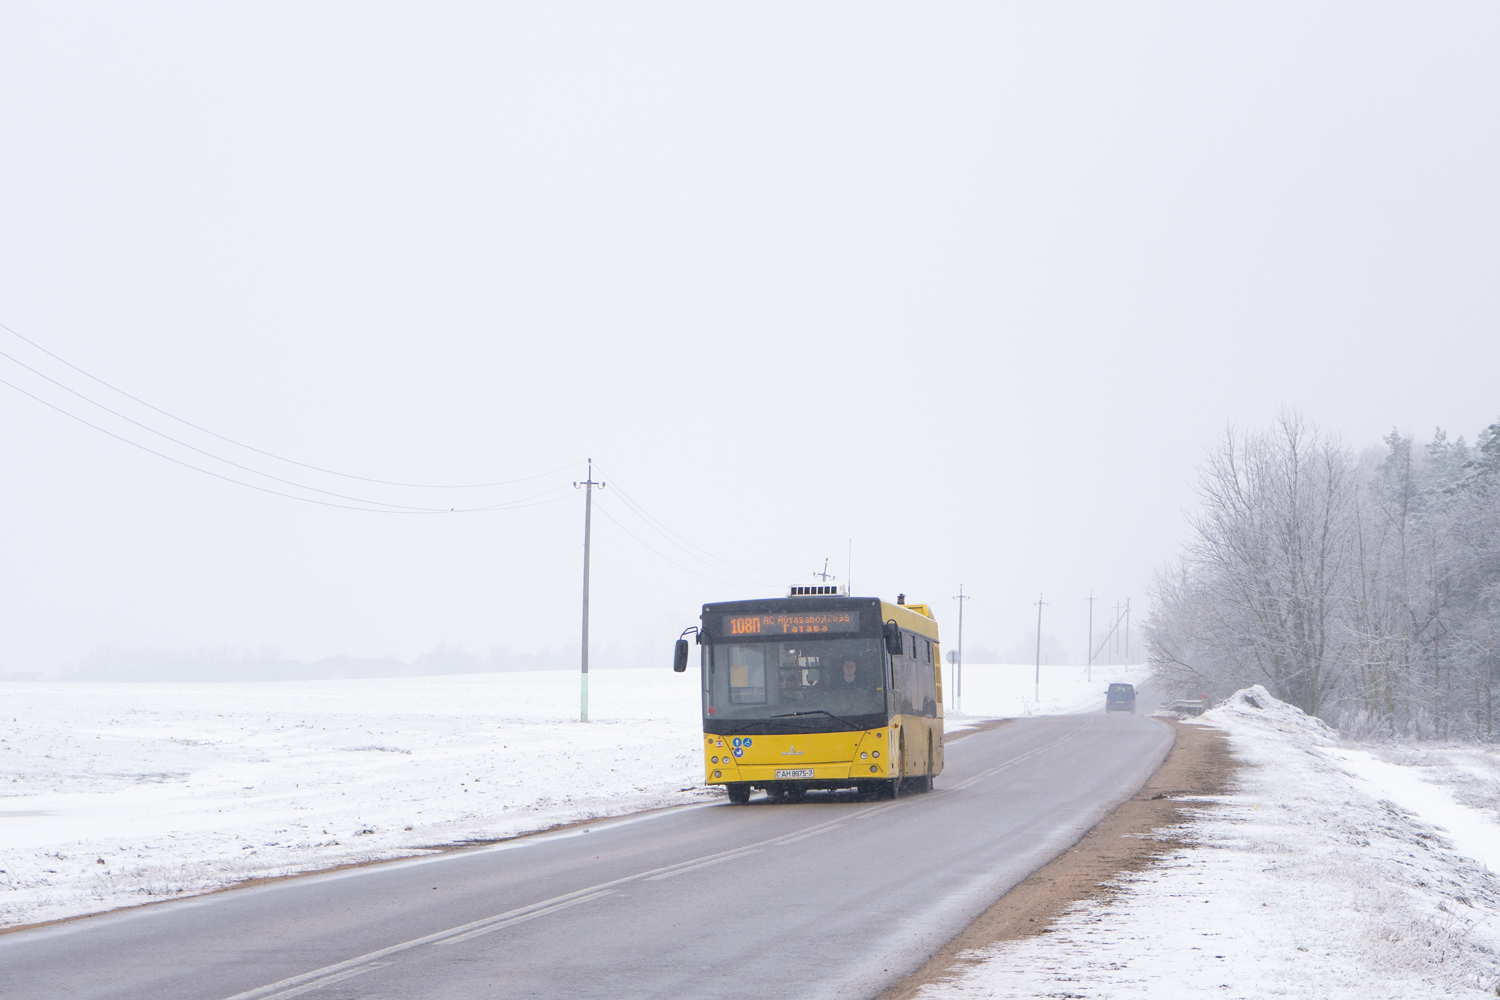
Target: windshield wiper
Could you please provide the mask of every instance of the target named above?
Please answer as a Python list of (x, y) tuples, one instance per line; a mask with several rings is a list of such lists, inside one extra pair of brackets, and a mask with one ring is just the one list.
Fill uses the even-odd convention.
[(825, 710), (812, 710), (807, 711), (788, 713), (781, 715), (773, 716), (770, 718), (783, 718), (805, 716), (820, 714), (827, 716), (846, 725), (852, 730), (863, 730), (865, 727), (857, 725), (849, 720), (834, 714)]

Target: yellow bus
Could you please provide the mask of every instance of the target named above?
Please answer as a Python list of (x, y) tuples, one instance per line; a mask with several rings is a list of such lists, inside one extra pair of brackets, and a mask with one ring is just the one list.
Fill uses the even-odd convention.
[(800, 797), (809, 790), (853, 789), (899, 797), (903, 792), (930, 790), (943, 765), (942, 689), (937, 624), (925, 605), (846, 596), (840, 584), (792, 586), (785, 598), (704, 604), (699, 626), (686, 630), (677, 643), (674, 670), (686, 671), (692, 633), (700, 647), (705, 776), (708, 784), (725, 785), (732, 803), (745, 804), (754, 789), (764, 789), (774, 801)]

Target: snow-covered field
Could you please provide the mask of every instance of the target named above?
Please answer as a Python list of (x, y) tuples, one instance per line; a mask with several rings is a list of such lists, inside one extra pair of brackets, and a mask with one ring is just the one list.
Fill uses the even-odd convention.
[[(696, 682), (665, 670), (609, 670), (591, 674), (591, 724), (577, 724), (577, 674), (556, 672), (242, 684), (0, 684), (0, 926), (30, 923), (200, 892), (242, 881), (425, 852), (444, 845), (505, 837), (568, 822), (702, 800)], [(1316, 721), (1258, 691), (1217, 708), (1202, 720), (1227, 731), (1245, 767), (1236, 790), (1181, 831), (1187, 847), (1161, 865), (1121, 881), (1111, 898), (1078, 906), (1049, 934), (997, 947), (952, 983), (923, 988), (926, 1000), (978, 997), (1419, 997), (1495, 995), (1500, 962), (1500, 753), (1471, 746), (1347, 745)], [(1030, 665), (965, 665), (963, 714), (950, 713), (950, 730), (987, 718), (1098, 710), (1110, 681), (1146, 682), (1143, 667), (1044, 668), (1039, 702)]]
[(1111, 898), (1077, 905), (1050, 932), (967, 956), (980, 961), (951, 982), (922, 988), (922, 1000), (994, 997), (1145, 998), (1214, 997), (1425, 998), (1497, 995), (1500, 975), (1500, 753), (1470, 746), (1384, 748), (1343, 744), (1327, 727), (1255, 687), (1202, 717), (1202, 722), (1229, 732), (1235, 752), (1246, 762), (1236, 789), (1216, 807), (1200, 811), (1181, 836), (1191, 846), (1146, 872), (1121, 880)]
[(389, 679), (223, 684), (0, 683), (0, 926), (48, 920), (217, 888), (240, 881), (413, 854), (436, 845), (504, 837), (568, 822), (693, 801), (702, 797), (697, 679), (664, 669), (591, 672), (590, 725), (578, 725), (578, 674), (548, 671)]
[[(1140, 686), (1149, 678), (1149, 669), (1146, 665), (1040, 666), (1040, 684), (1034, 664), (963, 664), (961, 712), (951, 711), (955, 687), (952, 665), (943, 664), (945, 703), (950, 706), (947, 730), (962, 728), (965, 719), (1011, 718), (1037, 715), (1068, 714), (1097, 711), (1104, 707), (1106, 689), (1111, 682), (1125, 682)], [(1148, 715), (1158, 707), (1141, 701), (1137, 711)]]
[[(37, 922), (209, 890), (242, 881), (421, 853), (442, 845), (506, 837), (565, 823), (698, 800), (717, 794), (702, 787), (696, 677), (663, 670), (600, 670), (591, 674), (591, 724), (578, 725), (578, 675), (558, 670), (413, 678), (214, 684), (3, 683), (0, 694), (0, 926)], [(950, 715), (950, 730), (989, 717), (1096, 710), (1110, 680), (1140, 680), (1142, 667), (1096, 668), (1090, 683), (1083, 668), (1043, 666), (1042, 701), (1036, 703), (1032, 666), (965, 665), (965, 713)]]

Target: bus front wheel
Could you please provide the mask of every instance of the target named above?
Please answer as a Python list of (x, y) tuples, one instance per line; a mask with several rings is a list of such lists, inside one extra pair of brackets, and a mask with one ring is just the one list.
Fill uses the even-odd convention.
[(731, 783), (726, 786), (729, 799), (732, 804), (740, 805), (748, 803), (751, 792), (751, 788), (749, 784), (743, 783)]

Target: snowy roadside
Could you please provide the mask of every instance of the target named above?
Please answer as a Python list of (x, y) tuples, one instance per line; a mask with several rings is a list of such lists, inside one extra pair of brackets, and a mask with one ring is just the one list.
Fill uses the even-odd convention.
[(606, 670), (591, 673), (591, 724), (577, 724), (578, 675), (548, 671), (390, 679), (220, 684), (0, 683), (0, 926), (33, 923), (212, 890), (242, 881), (424, 853), (442, 845), (507, 837), (572, 822), (712, 799), (702, 784), (698, 691), (692, 679), (663, 670)]
[(1190, 811), (1191, 821), (1177, 833), (1185, 847), (1141, 873), (1121, 877), (1106, 896), (1075, 905), (1045, 933), (972, 952), (950, 981), (923, 986), (916, 995), (926, 1000), (995, 997), (1113, 998), (1317, 996), (1321, 998), (1412, 998), (1498, 995), (1500, 973), (1500, 754), (1472, 747), (1376, 747), (1345, 744), (1329, 729), (1257, 687), (1240, 693), (1200, 720), (1228, 733), (1235, 753), (1243, 762), (1234, 791)]

